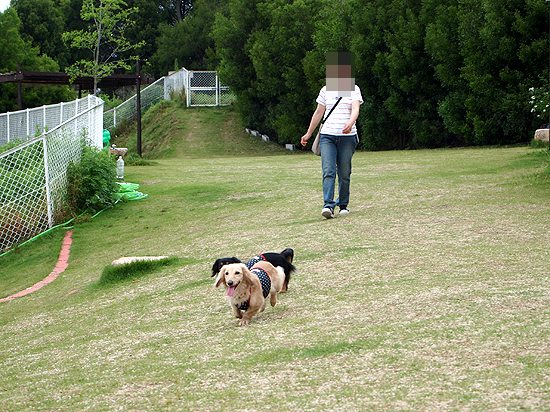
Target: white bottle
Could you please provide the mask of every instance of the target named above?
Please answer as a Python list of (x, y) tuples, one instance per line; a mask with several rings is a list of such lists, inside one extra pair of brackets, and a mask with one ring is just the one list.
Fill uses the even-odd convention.
[(121, 155), (118, 159), (117, 161), (117, 165), (116, 169), (117, 179), (124, 179), (124, 161)]

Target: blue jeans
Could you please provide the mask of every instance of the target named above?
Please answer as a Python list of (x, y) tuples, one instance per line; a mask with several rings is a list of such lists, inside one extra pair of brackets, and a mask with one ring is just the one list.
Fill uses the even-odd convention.
[[(345, 207), (349, 204), (350, 189), (351, 161), (357, 145), (357, 135), (351, 135), (339, 136), (324, 134), (320, 134), (320, 144), (322, 160), (323, 184), (324, 206), (333, 208), (337, 205), (340, 207)], [(338, 199), (334, 201), (336, 174), (338, 174), (338, 185), (339, 195)]]

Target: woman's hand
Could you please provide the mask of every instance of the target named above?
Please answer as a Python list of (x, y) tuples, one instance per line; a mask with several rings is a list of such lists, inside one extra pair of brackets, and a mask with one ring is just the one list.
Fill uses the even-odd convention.
[(345, 134), (349, 134), (351, 131), (354, 123), (350, 123), (348, 122), (344, 127), (342, 131)]
[(343, 129), (342, 132), (345, 134), (349, 134), (352, 130), (353, 126), (358, 118), (360, 106), (361, 103), (356, 100), (352, 102), (352, 107), (350, 119), (346, 124)]
[(307, 133), (301, 137), (301, 143), (303, 147), (304, 145), (304, 148), (307, 144), (307, 142), (311, 136), (311, 134)]

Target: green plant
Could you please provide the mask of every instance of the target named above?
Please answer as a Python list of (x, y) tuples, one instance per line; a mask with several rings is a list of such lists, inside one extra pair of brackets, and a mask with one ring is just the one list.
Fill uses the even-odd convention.
[(529, 88), (530, 96), (529, 107), (530, 105), (531, 113), (537, 114), (537, 117), (544, 121), (548, 121), (548, 106), (549, 108), (548, 88), (546, 85), (548, 84), (548, 80), (541, 77), (542, 83), (547, 83), (541, 87), (533, 87)]
[(170, 100), (178, 104), (178, 107), (183, 108), (187, 108), (187, 99), (186, 92), (185, 88), (182, 88), (182, 90), (178, 92), (174, 91), (170, 91)]
[(0, 146), (0, 153), (3, 153), (9, 150), (22, 144), (26, 141), (25, 139), (17, 138), (10, 140), (9, 142), (4, 145)]
[(62, 37), (65, 42), (74, 48), (87, 50), (91, 52), (93, 60), (81, 59), (68, 68), (67, 72), (74, 78), (80, 75), (89, 75), (93, 77), (94, 83), (94, 95), (97, 91), (97, 86), (99, 81), (106, 76), (121, 68), (127, 70), (132, 66), (127, 62), (136, 60), (136, 56), (122, 57), (125, 52), (133, 51), (144, 45), (144, 41), (133, 44), (127, 39), (124, 32), (126, 27), (133, 25), (130, 15), (138, 10), (137, 8), (128, 8), (126, 3), (122, 0), (103, 0), (98, 3), (92, 0), (84, 0), (81, 11), (82, 20), (91, 21), (86, 30), (77, 30), (63, 33)]
[(531, 143), (531, 148), (538, 149), (544, 149), (549, 147), (549, 143), (541, 140), (537, 140), (533, 139)]
[(107, 111), (112, 109), (120, 105), (123, 101), (119, 98), (115, 96), (111, 96), (105, 93), (100, 93), (99, 96), (104, 102), (104, 111)]
[(126, 166), (151, 166), (157, 163), (154, 162), (149, 160), (147, 160), (139, 156), (137, 153), (131, 152), (132, 153), (128, 153), (124, 160)]
[(96, 212), (106, 207), (111, 206), (117, 201), (116, 194), (117, 190), (115, 170), (116, 164), (115, 160), (107, 152), (91, 146), (84, 146), (83, 149), (80, 162), (77, 163), (71, 162), (68, 167), (67, 172), (68, 187), (67, 192), (67, 202), (73, 213), (77, 213), (87, 209)]

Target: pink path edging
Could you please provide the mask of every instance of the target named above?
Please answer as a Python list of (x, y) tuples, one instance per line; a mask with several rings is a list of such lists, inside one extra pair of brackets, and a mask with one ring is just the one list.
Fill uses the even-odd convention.
[(67, 231), (63, 240), (62, 246), (58, 260), (56, 265), (52, 272), (43, 280), (28, 288), (15, 294), (5, 298), (0, 299), (0, 302), (10, 301), (16, 298), (20, 297), (25, 296), (36, 291), (40, 289), (44, 286), (52, 282), (57, 278), (59, 274), (63, 273), (68, 267), (68, 261), (70, 252), (70, 248), (72, 243), (72, 238), (73, 228)]

